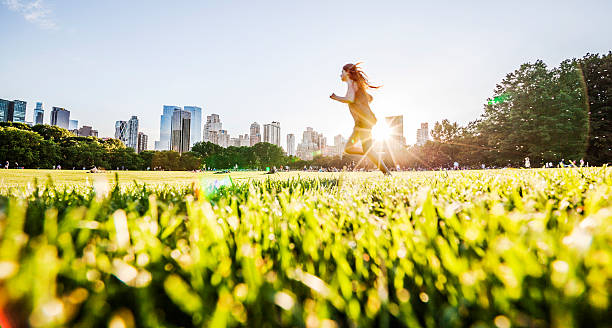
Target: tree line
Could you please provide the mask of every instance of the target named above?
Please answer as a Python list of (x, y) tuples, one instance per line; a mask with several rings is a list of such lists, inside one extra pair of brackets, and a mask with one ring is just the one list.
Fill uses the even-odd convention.
[(229, 168), (252, 169), (264, 169), (268, 167), (279, 167), (287, 163), (288, 159), (280, 147), (267, 143), (259, 143), (251, 147), (232, 147), (224, 148), (209, 142), (199, 142), (192, 147), (192, 151), (180, 154), (174, 151), (144, 151), (138, 154), (131, 148), (127, 147), (120, 140), (111, 138), (85, 137), (75, 136), (67, 130), (56, 126), (44, 125), (31, 126), (22, 123), (8, 122), (0, 122), (0, 156), (1, 166), (8, 160), (10, 167), (39, 168), (46, 169), (60, 166), (64, 169), (79, 169), (96, 167), (100, 169), (155, 170), (193, 170), (206, 168), (224, 169)]
[[(463, 167), (492, 167), (521, 166), (527, 156), (533, 166), (542, 166), (546, 163), (577, 161), (583, 159), (591, 165), (609, 164), (612, 158), (612, 51), (605, 55), (587, 54), (583, 58), (564, 60), (559, 66), (550, 68), (542, 60), (524, 64), (506, 76), (496, 87), (484, 106), (484, 112), (480, 117), (464, 126), (445, 120), (435, 123), (431, 132), (432, 139), (422, 146), (400, 147), (387, 147), (382, 159), (391, 167), (432, 169), (452, 166), (455, 161)], [(218, 169), (260, 169), (288, 166), (296, 170), (305, 167), (325, 168), (362, 167), (373, 168), (368, 161), (363, 161), (357, 156), (316, 157), (310, 161), (304, 161), (292, 156), (286, 156), (280, 147), (267, 143), (259, 143), (250, 147), (232, 147), (224, 148), (209, 142), (197, 142), (190, 151), (182, 154), (172, 151), (145, 151), (138, 154), (117, 139), (73, 136), (69, 131), (56, 126), (42, 125), (29, 126), (21, 123), (3, 122), (0, 126), (0, 160), (2, 164), (6, 161), (28, 168), (52, 168), (59, 164), (65, 169), (89, 167), (136, 170), (155, 169), (171, 170)]]
[(541, 60), (521, 65), (517, 70), (508, 74), (496, 87), (492, 96), (484, 106), (484, 113), (477, 119), (463, 126), (445, 120), (435, 123), (431, 133), (432, 140), (424, 145), (412, 147), (407, 151), (411, 166), (436, 167), (450, 167), (455, 160), (463, 165), (476, 167), (482, 164), (499, 167), (508, 166), (519, 167), (528, 156), (532, 165), (540, 167), (545, 164), (583, 160), (591, 165), (602, 165), (612, 162), (612, 51), (605, 55), (587, 54), (583, 58), (564, 60), (559, 66), (550, 68)]

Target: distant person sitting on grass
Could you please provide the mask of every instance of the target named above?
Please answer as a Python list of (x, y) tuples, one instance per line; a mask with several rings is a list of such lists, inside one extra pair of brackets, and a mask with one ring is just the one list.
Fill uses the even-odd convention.
[[(354, 119), (355, 125), (344, 150), (347, 154), (364, 155), (382, 171), (386, 175), (390, 175), (390, 172), (383, 161), (379, 161), (378, 156), (373, 150), (372, 130), (377, 120), (369, 105), (373, 98), (371, 95), (366, 92), (366, 88), (378, 88), (370, 84), (365, 73), (358, 66), (358, 64), (345, 64), (342, 70), (341, 79), (349, 85), (345, 97), (338, 96), (333, 93), (330, 98), (337, 101), (348, 104), (350, 112)], [(356, 145), (358, 140), (361, 144), (361, 150)]]

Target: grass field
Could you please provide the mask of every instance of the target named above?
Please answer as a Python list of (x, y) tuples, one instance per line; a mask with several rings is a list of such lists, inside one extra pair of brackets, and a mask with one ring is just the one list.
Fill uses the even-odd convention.
[[(84, 186), (91, 183), (96, 179), (104, 179), (110, 181), (115, 181), (115, 175), (118, 174), (120, 185), (131, 184), (135, 181), (139, 183), (154, 184), (171, 184), (178, 185), (199, 182), (203, 179), (207, 180), (222, 179), (231, 176), (234, 181), (261, 179), (285, 179), (301, 177), (306, 178), (339, 177), (340, 173), (327, 173), (292, 171), (288, 172), (281, 172), (271, 175), (256, 171), (239, 171), (228, 174), (217, 174), (210, 172), (193, 173), (186, 171), (108, 171), (94, 174), (83, 170), (60, 170), (11, 169), (7, 170), (0, 170), (0, 187), (18, 187), (29, 183), (33, 185), (34, 180), (37, 179), (39, 184), (44, 184), (50, 179), (57, 185)], [(381, 177), (379, 172), (361, 172), (357, 174), (344, 174), (348, 177), (362, 178)], [(404, 176), (407, 174), (402, 172), (395, 175)]]
[[(610, 327), (612, 292), (612, 168), (551, 169), (397, 173), (390, 179), (379, 173), (280, 173), (271, 175), (255, 172), (223, 174), (176, 172), (119, 172), (119, 185), (114, 185), (114, 172), (99, 174), (68, 171), (0, 170), (0, 326), (218, 327), (231, 326), (282, 327)], [(49, 174), (54, 185), (45, 185)]]

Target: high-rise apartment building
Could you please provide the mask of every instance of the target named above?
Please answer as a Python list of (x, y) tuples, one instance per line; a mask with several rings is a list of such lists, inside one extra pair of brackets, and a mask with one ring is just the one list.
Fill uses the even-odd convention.
[(116, 121), (115, 126), (115, 132), (114, 136), (116, 140), (117, 139), (121, 141), (125, 144), (127, 144), (128, 134), (128, 125), (126, 121)]
[(191, 116), (190, 137), (190, 148), (196, 143), (202, 141), (202, 108), (195, 106), (185, 106), (182, 108), (186, 111), (190, 112)]
[(226, 148), (230, 146), (230, 136), (227, 130), (218, 130), (217, 133), (218, 137), (218, 141), (217, 144), (222, 147)]
[(127, 123), (127, 141), (126, 146), (131, 148), (137, 151), (138, 145), (138, 137), (139, 121), (137, 117), (138, 116), (132, 116), (128, 122)]
[(27, 104), (25, 101), (17, 100), (11, 101), (0, 99), (0, 122), (14, 122), (25, 123), (26, 105)]
[(269, 124), (264, 124), (264, 130), (263, 137), (264, 135), (263, 141), (266, 142), (276, 145), (280, 147), (281, 142), (280, 135), (280, 122), (276, 122), (274, 121)]
[(51, 125), (57, 126), (66, 129), (70, 128), (69, 127), (70, 115), (70, 111), (67, 110), (63, 108), (57, 107), (53, 107), (51, 113), (51, 119), (50, 121)]
[(419, 129), (417, 129), (417, 145), (421, 146), (425, 144), (429, 139), (428, 123), (421, 123), (421, 128)]
[(35, 125), (39, 124), (43, 124), (44, 116), (43, 102), (37, 102), (36, 105), (36, 107), (34, 111), (34, 123)]
[(137, 152), (139, 153), (148, 149), (148, 136), (142, 132), (138, 132), (138, 141)]
[(78, 129), (78, 120), (69, 120), (69, 125), (68, 129), (70, 130), (74, 130)]
[(316, 156), (320, 155), (325, 150), (326, 146), (326, 139), (322, 133), (315, 132), (312, 127), (307, 127), (303, 134), (302, 142), (298, 144), (296, 151), (296, 156), (304, 160), (312, 160)]
[(171, 150), (181, 153), (189, 151), (190, 147), (190, 137), (191, 117), (191, 113), (187, 111), (180, 109), (175, 109), (172, 116), (171, 125)]
[(293, 134), (287, 134), (287, 147), (286, 152), (288, 156), (295, 156), (295, 135)]
[(243, 135), (239, 135), (239, 146), (242, 147), (246, 147), (250, 146), (250, 139), (249, 134), (245, 134)]
[(261, 142), (261, 135), (260, 126), (257, 122), (253, 122), (250, 126), (250, 135), (249, 133), (250, 139), (250, 146), (252, 146), (256, 144), (257, 143)]
[(203, 131), (203, 141), (207, 142), (211, 142), (219, 145), (218, 141), (216, 142), (218, 131), (222, 129), (222, 124), (220, 118), (218, 114), (210, 114), (207, 118)]

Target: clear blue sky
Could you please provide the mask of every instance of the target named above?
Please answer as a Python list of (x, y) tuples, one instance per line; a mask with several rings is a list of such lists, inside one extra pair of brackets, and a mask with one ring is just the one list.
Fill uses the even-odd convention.
[(446, 118), (463, 124), (478, 117), (497, 82), (522, 63), (542, 59), (551, 67), (566, 58), (580, 57), (587, 53), (604, 53), (612, 49), (612, 1), (594, 1), (301, 1), (102, 1), (0, 0), (0, 98), (27, 100), (29, 121), (36, 101), (44, 101), (47, 122), (51, 106), (66, 107), (80, 124), (93, 125), (103, 137), (113, 135), (115, 121), (138, 115), (142, 130), (149, 135), (149, 149), (158, 137), (162, 105), (196, 105), (203, 108), (203, 118), (212, 113), (220, 113), (224, 128), (234, 135), (247, 133), (250, 122), (280, 121), (283, 145), (288, 133), (294, 133), (299, 141), (304, 127), (311, 126), (325, 134), (331, 144), (335, 134), (349, 135), (353, 123), (347, 107), (328, 98), (332, 91), (343, 95), (345, 88), (339, 77), (342, 64), (361, 60), (372, 81), (385, 85), (374, 94), (373, 110), (379, 118), (389, 115), (404, 115), (404, 132), (408, 142), (413, 143), (420, 122), (433, 122)]

